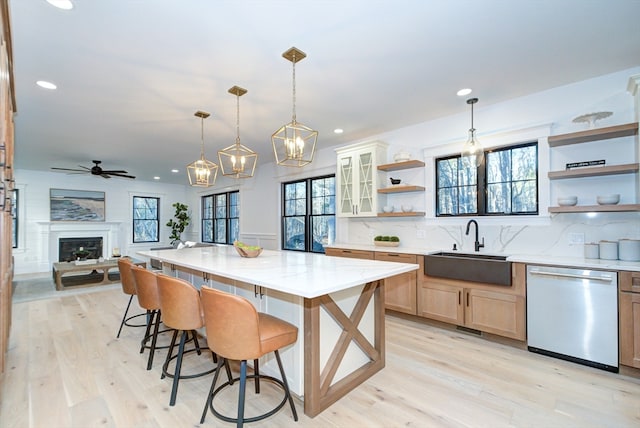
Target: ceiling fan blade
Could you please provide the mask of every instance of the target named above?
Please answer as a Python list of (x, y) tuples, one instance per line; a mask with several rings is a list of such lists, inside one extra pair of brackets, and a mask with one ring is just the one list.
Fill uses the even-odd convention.
[(137, 177), (130, 175), (123, 174), (117, 173), (109, 173), (112, 175), (117, 177), (121, 177), (134, 179)]
[(112, 174), (127, 174), (128, 172), (124, 170), (102, 170), (103, 173)]
[(103, 174), (98, 174), (101, 176), (106, 179), (110, 179), (111, 177), (111, 176), (105, 173), (101, 173)]
[(88, 172), (88, 171), (76, 169), (65, 168), (51, 167), (51, 169), (56, 170), (69, 171), (81, 173), (84, 173)]

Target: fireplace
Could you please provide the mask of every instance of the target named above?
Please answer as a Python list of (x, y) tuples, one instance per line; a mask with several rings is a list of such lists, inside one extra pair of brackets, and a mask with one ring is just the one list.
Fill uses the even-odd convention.
[(58, 254), (59, 254), (58, 261), (63, 262), (76, 260), (74, 252), (78, 251), (81, 247), (85, 250), (91, 252), (86, 258), (93, 259), (97, 259), (103, 255), (103, 237), (69, 237), (67, 238), (59, 238), (58, 243), (59, 241)]

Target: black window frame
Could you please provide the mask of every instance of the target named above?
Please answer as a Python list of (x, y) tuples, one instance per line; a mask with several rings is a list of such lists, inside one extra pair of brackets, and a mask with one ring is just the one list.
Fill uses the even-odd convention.
[[(232, 245), (234, 240), (239, 238), (239, 227), (240, 205), (239, 190), (229, 191), (201, 196), (201, 241), (203, 242), (228, 245)], [(217, 221), (224, 222), (225, 233), (224, 239), (220, 239), (216, 226)], [(225, 215), (221, 217), (216, 217), (220, 207), (218, 199), (224, 195), (224, 211)], [(206, 222), (211, 222), (211, 239), (205, 236), (205, 232), (207, 228)], [(234, 238), (231, 233), (233, 229), (234, 223), (238, 225), (238, 236)], [(211, 208), (209, 213), (206, 202), (207, 199), (211, 199)], [(232, 204), (233, 200), (235, 200), (235, 204)]]
[[(336, 174), (327, 174), (327, 175), (312, 177), (284, 182), (281, 185), (282, 196), (281, 201), (281, 248), (282, 250), (325, 254), (324, 246), (319, 242), (318, 245), (314, 245), (313, 236), (313, 230), (314, 218), (331, 216), (335, 226), (337, 197), (336, 192)], [(305, 183), (306, 192), (305, 190), (304, 239), (304, 249), (291, 248), (287, 246), (286, 227), (287, 218), (298, 217), (302, 217), (299, 215), (286, 215), (287, 210), (286, 187), (297, 183)], [(329, 178), (333, 179), (334, 183), (333, 195), (324, 195), (333, 198), (333, 213), (313, 214), (313, 199), (312, 192), (313, 182), (317, 180), (325, 180)]]
[[(441, 188), (439, 184), (439, 161), (444, 161), (452, 159), (458, 159), (458, 168), (462, 158), (460, 154), (435, 158), (434, 165), (435, 180), (434, 184), (435, 190), (435, 213), (436, 217), (459, 217), (482, 216), (521, 216), (538, 215), (540, 206), (539, 195), (539, 187), (540, 183), (539, 170), (539, 146), (538, 141), (531, 141), (495, 148), (484, 150), (484, 161), (476, 167), (476, 182), (475, 187), (477, 212), (473, 213), (461, 213), (458, 206), (458, 213), (440, 213), (440, 192)], [(487, 155), (491, 153), (495, 153), (503, 151), (512, 151), (526, 147), (535, 147), (535, 203), (536, 207), (535, 211), (517, 212), (487, 212), (488, 189), (487, 176)], [(508, 182), (512, 184), (518, 181), (511, 178)], [(513, 200), (510, 205), (513, 206)]]
[[(132, 201), (132, 243), (147, 243), (160, 242), (160, 217), (161, 201), (160, 197), (146, 196), (142, 196), (134, 195)], [(146, 222), (150, 221), (155, 222), (156, 228), (156, 240), (138, 240), (136, 236), (136, 222), (140, 221)], [(156, 216), (147, 218), (136, 218), (136, 199), (152, 200), (156, 200)]]

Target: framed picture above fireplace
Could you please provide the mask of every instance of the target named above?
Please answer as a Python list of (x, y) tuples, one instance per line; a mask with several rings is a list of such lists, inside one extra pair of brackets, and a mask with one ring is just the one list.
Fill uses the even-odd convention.
[(105, 193), (97, 191), (54, 189), (50, 189), (50, 217), (51, 221), (82, 221), (101, 222), (105, 221)]

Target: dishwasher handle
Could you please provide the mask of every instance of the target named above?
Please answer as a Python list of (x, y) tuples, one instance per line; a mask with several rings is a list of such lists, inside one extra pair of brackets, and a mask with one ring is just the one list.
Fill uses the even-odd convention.
[(608, 275), (599, 276), (581, 275), (582, 274), (565, 273), (549, 271), (539, 270), (533, 270), (533, 269), (528, 272), (532, 275), (551, 276), (569, 278), (591, 280), (605, 282), (609, 282), (609, 283), (613, 281), (613, 277)]

